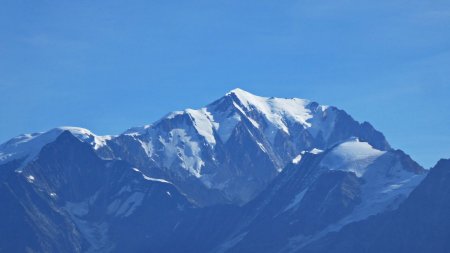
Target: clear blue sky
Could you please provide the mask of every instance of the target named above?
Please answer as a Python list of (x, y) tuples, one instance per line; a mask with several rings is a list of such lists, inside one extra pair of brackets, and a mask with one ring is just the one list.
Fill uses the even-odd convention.
[(429, 167), (440, 158), (450, 156), (450, 0), (375, 1), (371, 0), (223, 1), (126, 1), (2, 0), (0, 4), (0, 143), (20, 133), (43, 131), (62, 124), (86, 127), (98, 134), (117, 134), (130, 127), (150, 123), (171, 111), (189, 107), (196, 108), (214, 100), (237, 86), (258, 95), (306, 98), (342, 108), (361, 121), (368, 121), (384, 133), (394, 147), (403, 149), (422, 165)]

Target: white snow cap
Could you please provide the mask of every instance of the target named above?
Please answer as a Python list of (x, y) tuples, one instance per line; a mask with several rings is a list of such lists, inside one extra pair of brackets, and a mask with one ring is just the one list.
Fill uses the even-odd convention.
[(306, 107), (310, 102), (309, 100), (296, 98), (270, 98), (257, 96), (238, 88), (227, 93), (227, 95), (234, 94), (241, 102), (247, 110), (251, 110), (255, 109), (262, 113), (268, 120), (280, 129), (289, 134), (288, 126), (287, 128), (284, 118), (297, 122), (307, 127), (311, 127), (311, 124), (306, 121), (312, 117), (310, 112)]
[[(245, 116), (257, 129), (261, 126), (258, 118), (253, 118), (252, 112), (256, 110), (261, 115), (265, 118), (268, 125), (264, 130), (265, 134), (272, 140), (279, 129), (290, 135), (289, 124), (297, 123), (308, 129), (313, 135), (321, 131), (325, 134), (329, 131), (317, 123), (314, 127), (311, 120), (315, 115), (306, 107), (311, 103), (309, 100), (296, 98), (279, 98), (258, 96), (238, 88), (226, 93), (225, 97), (235, 96), (231, 105), (227, 108), (216, 108), (213, 103), (205, 107), (198, 109), (188, 109), (181, 111), (175, 111), (167, 115), (162, 119), (173, 119), (177, 116), (186, 114), (193, 119), (194, 126), (199, 135), (203, 137), (209, 145), (214, 146), (217, 142), (216, 135), (225, 143), (229, 138), (236, 125), (242, 120), (241, 115)], [(159, 123), (161, 120), (154, 124), (138, 128), (133, 128), (125, 132), (125, 134), (134, 135), (145, 134), (146, 130)], [(318, 106), (322, 111), (326, 110), (329, 106)]]
[(367, 142), (362, 142), (357, 138), (353, 138), (348, 141), (340, 144), (331, 150), (325, 157), (320, 164), (330, 169), (337, 170), (351, 171), (355, 173), (358, 177), (362, 177), (366, 172), (369, 167), (375, 160), (387, 152), (381, 151), (374, 148)]

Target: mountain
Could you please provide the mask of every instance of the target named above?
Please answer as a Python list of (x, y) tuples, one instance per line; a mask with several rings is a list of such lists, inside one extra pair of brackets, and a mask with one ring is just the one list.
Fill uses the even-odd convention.
[(387, 150), (391, 148), (383, 135), (366, 122), (360, 124), (344, 111), (330, 106), (324, 106), (303, 99), (267, 98), (254, 95), (240, 89), (236, 89), (203, 108), (196, 110), (190, 109), (171, 113), (151, 125), (132, 128), (118, 136), (97, 136), (85, 129), (77, 128), (57, 128), (45, 133), (19, 136), (0, 146), (0, 162), (24, 157), (28, 160), (32, 159), (41, 147), (52, 140), (63, 130), (68, 130), (81, 140), (89, 143), (102, 158), (124, 160), (148, 174), (171, 181), (182, 191), (198, 204), (203, 206), (219, 203), (243, 204), (252, 199), (268, 185), (283, 169), (291, 160), (303, 152), (315, 149), (324, 150), (351, 137), (356, 137), (369, 143), (380, 150)]
[(316, 248), (316, 243), (332, 241), (332, 236), (353, 226), (401, 209), (405, 200), (427, 175), (426, 171), (402, 151), (393, 149), (382, 134), (366, 122), (360, 124), (343, 110), (303, 99), (260, 97), (237, 88), (203, 108), (172, 112), (152, 124), (141, 127), (133, 127), (118, 135), (98, 136), (86, 129), (75, 127), (59, 127), (43, 133), (25, 134), (14, 138), (0, 146), (0, 201), (4, 204), (0, 211), (0, 252), (236, 252), (293, 252), (316, 249), (320, 252), (328, 252), (331, 248)]
[(333, 231), (338, 231), (347, 224), (362, 220), (379, 213), (394, 210), (425, 177), (426, 171), (401, 151), (395, 150), (382, 151), (375, 148), (368, 143), (354, 138), (336, 145), (325, 151), (315, 151), (306, 153), (285, 168), (281, 174), (254, 200), (245, 206), (251, 216), (241, 223), (246, 225), (237, 228), (219, 248), (225, 252), (293, 252)]
[(432, 252), (440, 253), (449, 252), (450, 246), (450, 219), (448, 215), (450, 211), (450, 159), (442, 159), (432, 168), (430, 172), (420, 185), (418, 186), (397, 210), (381, 214), (359, 222), (350, 225), (338, 232), (333, 233), (298, 252), (306, 253), (333, 252), (359, 253), (380, 252), (392, 253), (395, 252), (409, 252), (413, 253)]
[(36, 133), (20, 135), (0, 145), (0, 164), (4, 164), (14, 160), (23, 160), (20, 165), (25, 165), (34, 159), (45, 145), (52, 142), (65, 131), (69, 131), (81, 141), (88, 143), (96, 149), (98, 149), (105, 145), (106, 140), (110, 139), (110, 136), (97, 136), (90, 131), (89, 130), (77, 127), (58, 127), (60, 128), (55, 128), (43, 133)]
[[(100, 159), (89, 145), (80, 141), (68, 131), (64, 131), (51, 143), (44, 146), (33, 161), (17, 172), (17, 161), (0, 166), (0, 200), (2, 204), (0, 211), (0, 252), (104, 252), (116, 248), (116, 241), (135, 252), (136, 247), (146, 247), (146, 249), (158, 249), (160, 242), (158, 238), (169, 232), (176, 222), (182, 209), (193, 207), (186, 198), (170, 183), (164, 180), (147, 177), (138, 170), (121, 161)], [(148, 244), (133, 245), (140, 237), (153, 237), (152, 241), (147, 238)], [(145, 234), (129, 234), (127, 228), (132, 227), (134, 231), (144, 230)], [(143, 218), (149, 216), (153, 219)]]

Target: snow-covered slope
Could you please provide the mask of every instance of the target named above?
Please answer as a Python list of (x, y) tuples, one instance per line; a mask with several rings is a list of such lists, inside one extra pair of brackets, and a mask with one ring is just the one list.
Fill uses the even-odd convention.
[[(93, 147), (82, 142), (69, 131), (64, 131), (52, 142), (44, 146), (35, 159), (23, 167), (20, 173), (14, 170), (14, 166), (0, 165), (0, 201), (3, 205), (0, 209), (0, 252), (109, 252), (113, 250), (117, 252), (140, 252), (143, 248), (155, 252), (160, 252), (158, 237), (170, 231), (180, 220), (182, 210), (193, 207), (186, 198), (178, 191), (174, 185), (164, 180), (149, 177), (123, 161), (101, 159), (94, 151)], [(136, 244), (137, 239), (140, 243)]]
[[(133, 149), (140, 149), (141, 156), (135, 166), (146, 167), (150, 166), (163, 168), (168, 180), (178, 183), (181, 189), (199, 201), (208, 204), (208, 200), (196, 198), (196, 194), (190, 191), (192, 183), (184, 185), (185, 180), (202, 184), (201, 187), (220, 192), (229, 201), (236, 203), (244, 203), (251, 199), (259, 192), (293, 159), (302, 152), (317, 149), (322, 150), (353, 136), (363, 139), (382, 150), (390, 148), (383, 136), (367, 123), (360, 124), (343, 111), (333, 107), (320, 105), (304, 99), (292, 98), (270, 98), (257, 96), (240, 89), (234, 89), (221, 98), (203, 108), (172, 112), (154, 124), (129, 129), (120, 136), (111, 140), (121, 147), (116, 149), (115, 155), (124, 159), (124, 153), (128, 153)], [(151, 160), (151, 165), (143, 165), (144, 160)]]
[(400, 151), (381, 151), (374, 148), (367, 143), (356, 139), (340, 144), (335, 147), (323, 157), (319, 165), (330, 170), (339, 170), (354, 173), (357, 177), (362, 179), (363, 183), (361, 187), (361, 203), (356, 207), (354, 211), (348, 218), (343, 220), (342, 223), (346, 223), (365, 218), (371, 215), (390, 209), (396, 208), (401, 201), (406, 198), (409, 194), (421, 181), (426, 176), (426, 171), (416, 164), (412, 163), (410, 158)]
[[(187, 115), (193, 121), (193, 125), (198, 134), (203, 137), (208, 144), (213, 145), (217, 144), (216, 139), (217, 136), (223, 144), (227, 142), (235, 127), (245, 118), (251, 122), (254, 127), (266, 130), (268, 135), (273, 139), (279, 130), (289, 134), (289, 127), (295, 124), (299, 124), (306, 128), (311, 128), (312, 124), (308, 121), (312, 119), (314, 113), (309, 108), (311, 103), (307, 100), (295, 98), (290, 99), (278, 98), (267, 98), (254, 95), (241, 89), (235, 89), (226, 94), (224, 97), (206, 107), (196, 110), (192, 109), (188, 109), (171, 113), (162, 120), (173, 119), (181, 115)], [(153, 126), (148, 125), (141, 128), (133, 128), (127, 131), (126, 134), (140, 134)], [(320, 126), (315, 126), (314, 133), (332, 129), (325, 129)], [(318, 106), (323, 113), (328, 107), (326, 106)]]
[(339, 170), (349, 171), (355, 173), (358, 177), (362, 177), (366, 173), (366, 169), (378, 158), (387, 152), (375, 149), (366, 142), (361, 142), (357, 139), (349, 141), (340, 144), (334, 148), (325, 156), (320, 165), (326, 167), (330, 169)]
[(53, 141), (63, 131), (69, 131), (81, 140), (90, 144), (102, 158), (125, 160), (148, 174), (154, 174), (176, 184), (185, 193), (201, 205), (207, 205), (215, 203), (245, 203), (258, 194), (293, 159), (303, 152), (314, 150), (324, 150), (351, 137), (356, 137), (366, 141), (381, 151), (391, 149), (383, 135), (367, 123), (360, 124), (343, 111), (331, 106), (323, 106), (305, 99), (291, 98), (270, 98), (257, 96), (240, 89), (235, 89), (216, 101), (200, 109), (189, 109), (173, 112), (152, 124), (141, 127), (134, 127), (117, 136), (97, 136), (86, 129), (71, 127), (56, 128), (44, 133), (21, 135), (5, 143), (0, 146), (0, 164), (17, 159), (23, 159), (23, 165), (32, 160), (44, 145)]
[[(258, 252), (262, 250), (266, 252), (296, 252), (304, 246), (334, 231), (338, 231), (347, 224), (365, 219), (373, 215), (395, 209), (426, 176), (426, 171), (400, 150), (378, 150), (371, 145), (356, 138), (351, 138), (323, 151), (313, 150), (309, 152), (304, 152), (277, 177), (272, 184), (255, 199), (246, 206), (252, 215), (247, 220), (242, 222), (245, 226), (239, 228), (218, 248), (224, 252)], [(263, 245), (256, 243), (255, 239), (262, 240), (273, 240), (277, 243)], [(263, 229), (269, 227), (277, 229)]]
[(387, 212), (347, 226), (337, 233), (332, 233), (301, 250), (302, 253), (321, 253), (325, 252), (344, 253), (376, 253), (380, 252), (387, 253), (408, 252), (413, 253), (434, 252), (445, 253), (450, 251), (450, 245), (448, 239), (450, 235), (450, 220), (448, 216), (450, 209), (450, 159), (441, 159), (430, 171), (424, 180), (414, 190), (398, 209), (391, 212)]
[[(312, 124), (309, 122), (313, 117), (313, 113), (309, 108), (311, 103), (308, 100), (295, 98), (290, 99), (276, 98), (269, 98), (256, 96), (240, 89), (235, 89), (226, 95), (234, 96), (239, 100), (240, 104), (236, 105), (240, 110), (250, 112), (255, 111), (265, 119), (266, 126), (262, 125), (267, 136), (273, 141), (278, 131), (282, 131), (287, 134), (290, 134), (289, 127), (295, 124), (299, 124), (305, 128), (312, 128)], [(316, 133), (325, 130), (322, 125), (315, 125), (312, 132)], [(319, 110), (322, 112), (326, 110), (328, 106), (319, 106)], [(257, 121), (253, 121), (258, 129), (260, 126)]]
[[(6, 208), (0, 209), (0, 232), (7, 235), (0, 244), (12, 252), (30, 249), (45, 252), (107, 252), (111, 251), (120, 252), (294, 252), (319, 239), (350, 224), (397, 207), (425, 175), (426, 171), (401, 151), (392, 149), (383, 135), (366, 122), (359, 123), (341, 109), (297, 98), (271, 98), (257, 96), (237, 88), (203, 108), (172, 112), (152, 124), (131, 128), (118, 136), (97, 136), (88, 130), (74, 127), (56, 128), (44, 133), (22, 135), (0, 145), (0, 201)], [(11, 237), (20, 239), (19, 247), (13, 243)]]
[(24, 160), (22, 164), (25, 164), (35, 158), (43, 146), (56, 140), (56, 139), (62, 132), (67, 131), (71, 132), (77, 138), (82, 141), (90, 144), (94, 149), (98, 149), (106, 145), (106, 141), (111, 139), (111, 136), (98, 136), (86, 129), (78, 127), (58, 127), (45, 132), (20, 135), (0, 145), (0, 164), (4, 164), (13, 160)]

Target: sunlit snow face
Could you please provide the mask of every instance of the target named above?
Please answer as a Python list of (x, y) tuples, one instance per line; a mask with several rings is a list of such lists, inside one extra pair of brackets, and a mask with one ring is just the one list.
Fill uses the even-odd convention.
[(321, 161), (321, 166), (336, 170), (342, 170), (354, 172), (358, 177), (362, 177), (369, 166), (379, 157), (385, 153), (385, 151), (381, 151), (373, 148), (371, 145), (366, 142), (361, 142), (356, 139), (350, 141), (342, 143), (336, 147), (330, 152), (326, 154), (325, 158)]

